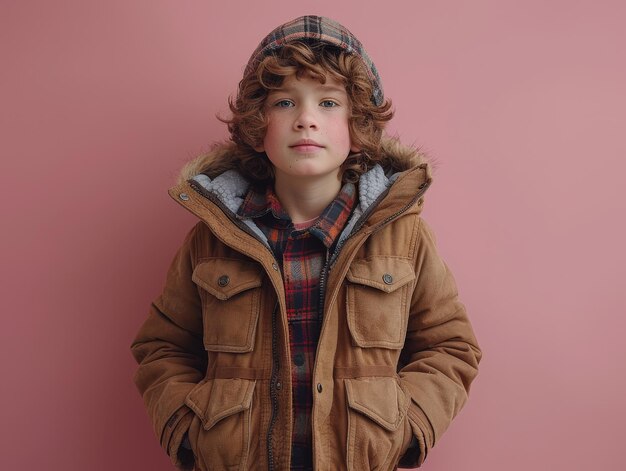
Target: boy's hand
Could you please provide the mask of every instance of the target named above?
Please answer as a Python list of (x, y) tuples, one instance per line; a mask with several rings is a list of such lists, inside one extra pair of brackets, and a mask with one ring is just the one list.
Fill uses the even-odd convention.
[(186, 432), (183, 437), (183, 439), (181, 443), (181, 446), (187, 449), (191, 450), (192, 448), (190, 442), (189, 443), (188, 433)]
[(183, 437), (180, 447), (178, 451), (178, 458), (182, 464), (185, 468), (192, 467), (195, 461), (195, 457), (192, 450), (190, 442), (189, 443), (188, 433), (186, 432)]
[(407, 450), (399, 462), (398, 467), (405, 467), (409, 468), (413, 466), (413, 464), (418, 462), (420, 452), (419, 445), (417, 438), (413, 435), (409, 446)]

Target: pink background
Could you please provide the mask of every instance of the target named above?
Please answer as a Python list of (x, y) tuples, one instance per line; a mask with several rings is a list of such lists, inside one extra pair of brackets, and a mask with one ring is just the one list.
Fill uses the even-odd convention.
[(169, 461), (159, 448), (132, 380), (135, 365), (128, 347), (153, 298), (160, 292), (169, 260), (194, 220), (165, 193), (181, 165), (227, 132), (213, 115), (227, 112), (226, 97), (234, 92), (247, 58), (259, 40), (277, 24), (303, 14), (329, 15), (347, 25), (363, 42), (376, 63), (397, 113), (389, 131), (422, 146), (437, 160), (436, 181), (427, 194), (425, 216), (436, 231), (440, 249), (455, 274), (485, 356), (469, 402), (427, 459), (425, 470), (623, 470), (626, 372), (624, 358), (626, 254), (625, 201), (626, 62), (624, 58), (626, 8), (623, 1), (503, 0), (382, 2), (320, 0), (305, 8), (302, 2), (72, 0), (68, 1), (3, 1), (0, 6), (0, 99), (2, 236), (2, 428), (0, 468), (32, 470), (170, 470)]

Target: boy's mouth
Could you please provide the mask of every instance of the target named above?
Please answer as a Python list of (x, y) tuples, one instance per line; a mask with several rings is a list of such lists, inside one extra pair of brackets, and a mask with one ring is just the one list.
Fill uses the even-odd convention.
[(318, 148), (322, 148), (323, 146), (315, 141), (311, 139), (301, 139), (294, 144), (289, 147), (294, 148), (298, 150), (314, 150)]
[(313, 152), (323, 148), (324, 146), (316, 142), (312, 139), (300, 139), (299, 141), (289, 147), (296, 150), (303, 152)]

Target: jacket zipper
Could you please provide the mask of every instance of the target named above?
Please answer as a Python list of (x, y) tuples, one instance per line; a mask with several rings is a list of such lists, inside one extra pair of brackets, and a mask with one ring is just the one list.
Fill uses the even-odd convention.
[(319, 343), (319, 336), (321, 332), (321, 324), (323, 320), (323, 315), (325, 298), (325, 294), (327, 277), (329, 269), (329, 265), (330, 255), (328, 251), (326, 253), (326, 259), (320, 274), (319, 285), (318, 317), (318, 325), (317, 340)]
[(274, 460), (272, 438), (272, 433), (278, 414), (278, 394), (276, 388), (276, 384), (278, 380), (278, 374), (280, 367), (280, 359), (278, 353), (276, 338), (277, 313), (279, 303), (277, 299), (273, 312), (271, 320), (272, 338), (272, 373), (270, 381), (271, 415), (267, 435), (268, 467), (270, 471), (274, 471)]
[[(270, 380), (271, 415), (267, 435), (268, 471), (275, 471), (272, 441), (272, 432), (278, 416), (278, 395), (276, 387), (280, 369), (280, 360), (277, 345), (277, 315), (279, 304), (278, 298), (271, 316), (272, 344), (272, 372)], [(241, 222), (231, 216), (232, 212), (229, 208), (225, 207), (221, 201), (192, 180), (187, 181), (191, 187), (200, 194), (219, 207), (234, 224), (245, 232), (261, 242), (264, 247), (269, 251), (277, 266), (277, 262), (272, 251), (251, 229)]]

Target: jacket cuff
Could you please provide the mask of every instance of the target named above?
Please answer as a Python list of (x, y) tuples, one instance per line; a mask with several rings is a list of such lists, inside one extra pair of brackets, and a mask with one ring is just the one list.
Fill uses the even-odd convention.
[(195, 458), (191, 450), (180, 449), (184, 436), (188, 432), (195, 413), (188, 407), (184, 405), (174, 412), (167, 422), (163, 434), (161, 442), (162, 446), (170, 457), (174, 466), (181, 470), (193, 470)]

